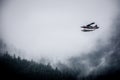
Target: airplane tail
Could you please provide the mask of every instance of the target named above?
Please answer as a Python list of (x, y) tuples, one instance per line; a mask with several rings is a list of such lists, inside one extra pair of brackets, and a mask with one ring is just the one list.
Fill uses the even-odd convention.
[(99, 28), (97, 25), (93, 26), (97, 29)]

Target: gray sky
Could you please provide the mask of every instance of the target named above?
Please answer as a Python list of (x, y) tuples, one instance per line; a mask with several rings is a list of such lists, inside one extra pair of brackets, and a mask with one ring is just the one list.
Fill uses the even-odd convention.
[[(21, 51), (25, 52), (23, 57), (29, 59), (33, 58), (35, 60), (39, 59), (42, 57), (44, 57), (54, 61), (54, 60), (58, 60), (63, 61), (68, 58), (74, 56), (79, 56), (83, 54), (86, 54), (97, 49), (97, 43), (102, 43), (102, 45), (106, 45), (109, 41), (109, 40), (113, 33), (112, 26), (111, 26), (115, 16), (117, 14), (116, 5), (117, 4), (115, 0), (4, 0), (2, 6), (2, 28), (3, 38), (9, 46), (12, 46), (16, 48), (16, 49), (20, 49)], [(87, 33), (81, 32), (80, 26), (85, 25), (95, 21), (97, 25), (101, 28), (93, 32), (89, 32)]]

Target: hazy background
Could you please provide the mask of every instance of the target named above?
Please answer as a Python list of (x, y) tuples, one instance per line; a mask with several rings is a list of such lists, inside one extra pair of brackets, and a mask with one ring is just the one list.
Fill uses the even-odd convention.
[[(113, 22), (117, 13), (117, 1), (115, 0), (43, 0), (4, 0), (0, 3), (2, 3), (1, 8), (1, 26), (2, 38), (6, 43), (8, 46), (9, 51), (10, 50), (11, 54), (15, 54), (27, 59), (40, 60), (41, 58), (45, 58), (53, 62), (55, 62), (59, 61), (64, 62), (68, 60), (69, 58), (78, 56), (82, 56), (85, 54), (92, 54), (92, 52), (94, 52), (98, 50), (102, 47), (107, 45), (110, 43), (110, 39), (113, 35), (114, 33)], [(92, 22), (96, 22), (96, 23), (100, 28), (100, 29), (90, 32), (84, 33), (86, 32), (81, 32), (81, 30), (80, 26), (82, 26), (90, 23)], [(14, 52), (17, 48), (18, 52)], [(90, 61), (87, 57), (87, 61)]]

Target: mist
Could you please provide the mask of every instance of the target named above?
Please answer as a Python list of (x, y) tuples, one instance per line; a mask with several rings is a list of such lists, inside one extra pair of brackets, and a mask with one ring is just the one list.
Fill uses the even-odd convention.
[[(92, 54), (93, 52), (97, 51), (102, 48), (100, 47), (106, 46), (110, 44), (110, 40), (113, 35), (114, 29), (112, 28), (113, 22), (114, 19), (117, 14), (117, 1), (109, 0), (90, 0), (92, 1), (84, 0), (56, 0), (43, 0), (45, 1), (39, 0), (19, 0), (21, 1), (15, 0), (4, 0), (2, 3), (1, 11), (2, 19), (1, 17), (2, 24), (1, 26), (2, 38), (8, 46), (8, 50), (10, 50), (10, 54), (12, 55), (14, 54), (30, 60), (31, 59), (38, 61), (44, 58), (49, 60), (53, 63), (59, 62), (59, 61), (64, 63), (68, 60), (72, 58), (77, 56), (81, 57), (84, 55)], [(92, 32), (82, 32), (80, 26), (86, 25), (90, 23), (94, 22), (101, 28)], [(15, 49), (19, 50), (16, 54)]]

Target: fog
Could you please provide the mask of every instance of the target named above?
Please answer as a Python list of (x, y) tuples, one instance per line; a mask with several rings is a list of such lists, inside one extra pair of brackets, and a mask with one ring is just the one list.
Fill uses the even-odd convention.
[[(92, 54), (91, 52), (98, 50), (103, 46), (105, 46), (109, 44), (114, 30), (111, 25), (112, 25), (117, 12), (116, 6), (117, 4), (116, 0), (73, 0), (43, 0), (5, 0), (2, 2), (1, 9), (2, 16), (1, 20), (2, 22), (1, 29), (2, 33), (2, 37), (5, 42), (8, 46), (8, 48), (11, 52), (11, 54), (14, 54), (14, 49), (16, 49), (21, 52), (15, 53), (15, 54), (27, 59), (39, 60), (43, 58), (45, 58), (53, 62), (57, 62), (59, 61), (64, 62), (70, 58), (72, 57), (81, 56), (85, 54)], [(82, 32), (80, 26), (86, 25), (90, 23), (94, 22), (100, 27), (99, 29), (92, 32)]]

